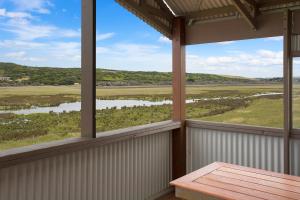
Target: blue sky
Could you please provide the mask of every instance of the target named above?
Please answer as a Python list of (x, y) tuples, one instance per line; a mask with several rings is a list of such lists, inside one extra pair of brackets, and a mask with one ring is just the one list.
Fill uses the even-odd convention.
[[(80, 0), (30, 0), (30, 4), (27, 0), (0, 0), (0, 62), (12, 62), (34, 66), (69, 67), (80, 67)], [(112, 0), (101, 0), (101, 6), (97, 4), (97, 66), (103, 68), (129, 70), (154, 71), (171, 71), (171, 42), (159, 33), (116, 3)], [(282, 37), (264, 39), (196, 45), (187, 47), (187, 72), (196, 72), (257, 77), (267, 77), (282, 76)]]

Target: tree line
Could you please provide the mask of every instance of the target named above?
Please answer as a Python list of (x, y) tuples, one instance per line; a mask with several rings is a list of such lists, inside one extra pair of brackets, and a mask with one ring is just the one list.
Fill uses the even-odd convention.
[[(37, 67), (25, 66), (12, 63), (0, 63), (0, 86), (13, 85), (69, 85), (80, 84), (81, 80), (81, 68), (65, 68), (43, 67)], [(110, 70), (97, 68), (96, 73), (97, 86), (134, 86), (157, 85), (172, 85), (172, 72), (138, 71)], [(187, 73), (186, 78), (187, 84), (193, 85), (208, 84), (253, 84), (265, 82), (281, 82), (282, 78), (264, 79), (253, 79), (241, 77), (225, 76), (212, 74), (194, 73)], [(8, 76), (10, 80), (3, 80)]]

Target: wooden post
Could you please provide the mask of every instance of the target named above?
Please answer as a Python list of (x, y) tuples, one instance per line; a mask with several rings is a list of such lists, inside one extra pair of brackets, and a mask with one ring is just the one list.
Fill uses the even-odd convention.
[(182, 122), (182, 127), (179, 129), (173, 131), (172, 138), (172, 150), (173, 172), (173, 179), (178, 178), (186, 174), (186, 141), (185, 118), (185, 81), (186, 77), (185, 54), (185, 18), (175, 18), (173, 26), (173, 36), (172, 49), (173, 55), (172, 53), (173, 69), (173, 120)]
[(82, 32), (81, 63), (81, 69), (82, 73), (81, 84), (81, 133), (82, 137), (96, 138), (95, 114), (96, 110), (96, 0), (82, 0)]
[(292, 128), (292, 77), (292, 55), (291, 47), (292, 25), (292, 12), (288, 10), (284, 13), (284, 173), (289, 174), (290, 172), (290, 135)]

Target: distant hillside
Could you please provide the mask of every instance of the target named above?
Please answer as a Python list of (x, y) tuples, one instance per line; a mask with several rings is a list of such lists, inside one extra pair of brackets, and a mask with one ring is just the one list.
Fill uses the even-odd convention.
[[(0, 86), (11, 85), (73, 85), (81, 82), (81, 70), (78, 68), (60, 68), (38, 67), (32, 67), (19, 65), (11, 63), (0, 63)], [(101, 69), (97, 69), (96, 75), (97, 79), (97, 85), (106, 86), (128, 86), (151, 85), (171, 85), (172, 81), (172, 74), (164, 72), (153, 72), (131, 71), (124, 71)], [(252, 79), (241, 77), (227, 76), (196, 73), (187, 73), (187, 84), (242, 84), (253, 84), (269, 81), (274, 82), (266, 79)], [(282, 80), (274, 79), (277, 82)]]

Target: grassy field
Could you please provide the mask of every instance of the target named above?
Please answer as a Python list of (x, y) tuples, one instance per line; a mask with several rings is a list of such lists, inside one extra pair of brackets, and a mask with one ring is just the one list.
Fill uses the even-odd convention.
[[(34, 86), (12, 87), (0, 87), (0, 109), (13, 109), (28, 108), (34, 106), (55, 106), (65, 102), (71, 102), (80, 101), (80, 85), (75, 86)], [(210, 97), (237, 96), (247, 96), (259, 93), (274, 92), (282, 92), (281, 85), (259, 85), (237, 86), (187, 86), (187, 99), (197, 98)], [(134, 99), (157, 100), (172, 99), (172, 88), (169, 86), (161, 86), (159, 87), (118, 87), (97, 88), (97, 98), (106, 99)]]
[[(241, 124), (275, 127), (282, 127), (283, 123), (283, 115), (282, 95), (275, 95), (271, 97), (248, 97), (259, 93), (282, 92), (282, 87), (279, 85), (256, 85), (234, 86), (219, 86), (187, 86), (187, 97), (191, 99), (212, 98), (221, 97), (220, 99), (208, 100), (199, 100), (198, 102), (187, 104), (187, 118)], [(34, 114), (26, 115), (0, 114), (0, 150), (29, 145), (44, 142), (72, 137), (76, 137), (80, 135), (80, 112), (64, 113)], [(28, 86), (26, 87), (4, 87), (0, 88), (0, 108), (15, 108), (37, 106), (57, 105), (63, 102), (70, 102), (80, 100), (80, 86)], [(172, 105), (161, 105), (163, 106), (140, 107), (98, 110), (96, 114), (97, 122), (97, 130), (99, 132), (167, 120), (171, 118), (172, 109)], [(171, 98), (171, 87), (123, 87), (121, 88), (97, 88), (97, 98), (106, 99), (145, 99), (158, 100)], [(300, 125), (300, 99), (299, 95), (300, 87), (297, 87), (295, 91), (294, 111), (295, 113), (294, 122), (295, 126)]]
[[(11, 96), (27, 96), (36, 95), (40, 96), (63, 95), (80, 95), (80, 85), (75, 86), (34, 86), (12, 87), (0, 87), (0, 98)], [(171, 86), (161, 86), (157, 87), (115, 87), (97, 88), (97, 97), (104, 96), (102, 97), (113, 96), (122, 96), (157, 95), (171, 95), (172, 91)], [(253, 93), (269, 91), (282, 91), (282, 86), (274, 84), (272, 85), (250, 85), (238, 86), (240, 85), (232, 86), (205, 85), (199, 86), (187, 86), (187, 94), (190, 95), (201, 94), (206, 93), (212, 91), (237, 91), (243, 93)]]
[(235, 124), (244, 124), (262, 126), (282, 128), (283, 126), (283, 102), (281, 98), (275, 99), (271, 99), (261, 98), (251, 102), (248, 106), (235, 109), (222, 114), (214, 115), (201, 118), (203, 120), (208, 121), (223, 122)]

